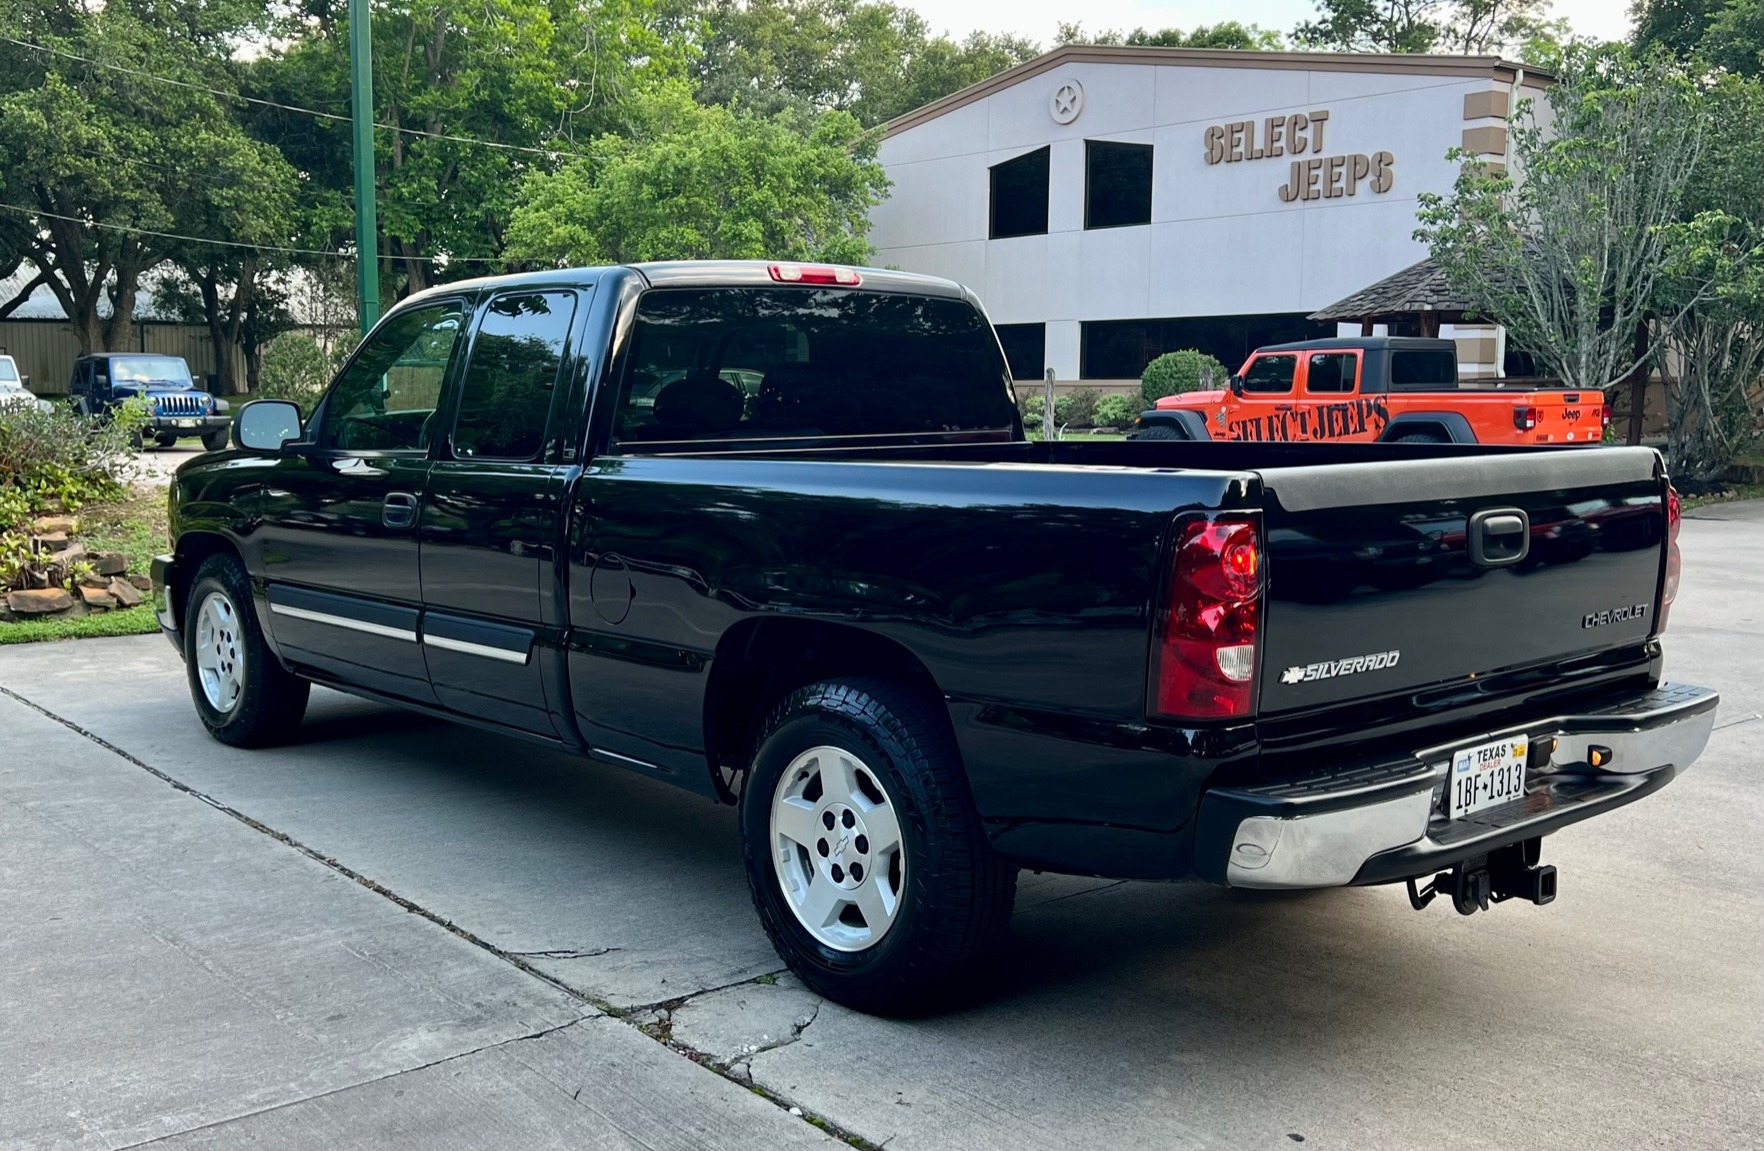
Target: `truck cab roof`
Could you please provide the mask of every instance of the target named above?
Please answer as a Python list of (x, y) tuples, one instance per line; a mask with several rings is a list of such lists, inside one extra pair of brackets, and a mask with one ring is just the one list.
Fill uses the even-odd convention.
[(1255, 349), (1255, 354), (1267, 353), (1335, 350), (1448, 352), (1455, 355), (1456, 346), (1453, 340), (1438, 338), (1380, 336), (1354, 336), (1350, 337), (1320, 338), (1262, 346)]

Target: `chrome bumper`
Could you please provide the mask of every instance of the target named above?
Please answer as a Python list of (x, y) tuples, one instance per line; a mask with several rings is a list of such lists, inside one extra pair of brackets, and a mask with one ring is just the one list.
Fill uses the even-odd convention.
[[(1241, 788), (1211, 790), (1203, 797), (1196, 841), (1196, 867), (1204, 877), (1236, 887), (1286, 889), (1389, 882), (1423, 874), (1508, 844), (1539, 836), (1629, 802), (1665, 785), (1700, 755), (1713, 729), (1719, 694), (1704, 688), (1665, 684), (1658, 689), (1586, 714), (1565, 715), (1467, 737), (1390, 761)], [(1524, 797), (1453, 821), (1442, 810), (1452, 751), (1518, 734), (1557, 741), (1549, 763), (1529, 769)], [(1609, 752), (1608, 762), (1594, 768), (1589, 748)]]

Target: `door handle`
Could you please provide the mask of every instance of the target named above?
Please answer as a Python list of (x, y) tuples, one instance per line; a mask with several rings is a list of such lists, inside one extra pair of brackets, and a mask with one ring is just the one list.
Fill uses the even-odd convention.
[(400, 492), (393, 492), (386, 495), (383, 502), (382, 515), (383, 526), (390, 529), (407, 529), (415, 523), (417, 507), (417, 498), (412, 494)]
[(1480, 510), (1469, 518), (1468, 547), (1472, 563), (1480, 567), (1495, 568), (1519, 563), (1528, 554), (1530, 539), (1528, 513), (1518, 508)]

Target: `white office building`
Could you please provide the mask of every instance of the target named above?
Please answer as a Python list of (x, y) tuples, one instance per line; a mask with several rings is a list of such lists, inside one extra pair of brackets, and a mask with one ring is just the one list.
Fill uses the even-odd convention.
[[(1068, 386), (1124, 387), (1160, 352), (1196, 346), (1234, 367), (1259, 344), (1336, 333), (1339, 325), (1308, 320), (1311, 314), (1423, 259), (1427, 250), (1413, 238), (1420, 194), (1449, 192), (1458, 168), (1446, 155), (1456, 147), (1505, 164), (1509, 150), (1508, 118), (1524, 100), (1537, 100), (1549, 78), (1493, 57), (1395, 56), (1076, 46), (1061, 48), (890, 122), (879, 155), (894, 186), (871, 216), (878, 263), (957, 279), (978, 291), (999, 328), (1017, 378), (1039, 379), (1047, 367)], [(1464, 376), (1497, 375), (1504, 348), (1496, 328), (1446, 325), (1439, 334), (1457, 337)], [(1401, 334), (1433, 334), (1425, 317)]]

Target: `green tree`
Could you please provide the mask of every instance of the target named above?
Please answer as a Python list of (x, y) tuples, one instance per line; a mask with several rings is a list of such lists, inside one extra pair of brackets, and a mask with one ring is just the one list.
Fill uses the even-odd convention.
[[(17, 37), (49, 50), (0, 43), (0, 201), (32, 210), (26, 228), (10, 242), (37, 268), (34, 284), (47, 284), (65, 311), (83, 351), (115, 347), (131, 324), (142, 275), (169, 255), (172, 242), (153, 232), (176, 232), (182, 222), (231, 194), (230, 179), (271, 158), (259, 155), (241, 130), (230, 102), (203, 89), (229, 90), (231, 48), (252, 29), (256, 10), (236, 0), (113, 0), (99, 7), (62, 0), (42, 3), (0, 0), (0, 22)], [(250, 209), (230, 216), (227, 229), (250, 225)], [(101, 299), (109, 303), (109, 316), (101, 316)]]
[(880, 200), (888, 182), (875, 158), (876, 136), (863, 131), (851, 114), (784, 111), (769, 117), (694, 102), (682, 86), (672, 86), (641, 102), (640, 126), (630, 135), (604, 135), (589, 145), (586, 155), (554, 173), (536, 173), (527, 179), (507, 231), (509, 255), (544, 264), (585, 264), (659, 259), (744, 258), (808, 259), (857, 264), (868, 257), (868, 209)]
[(1440, 51), (1464, 54), (1485, 54), (1518, 48), (1532, 39), (1545, 22), (1548, 0), (1316, 0), (1317, 19), (1300, 24), (1293, 32), (1294, 39), (1302, 45), (1344, 51), (1410, 53)]
[(1710, 105), (1685, 69), (1653, 57), (1637, 59), (1621, 45), (1572, 49), (1548, 97), (1554, 124), (1547, 134), (1523, 107), (1512, 130), (1514, 165), (1522, 181), (1467, 158), (1450, 195), (1423, 194), (1416, 238), (1429, 244), (1433, 257), (1482, 315), (1508, 328), (1512, 342), (1531, 351), (1572, 389), (1610, 389), (1629, 378), (1636, 391), (1629, 439), (1639, 443), (1641, 390), (1649, 355), (1644, 323), (1669, 336), (1711, 288), (1681, 276), (1680, 289), (1664, 312), (1665, 269), (1673, 258), (1671, 224), (1680, 221), (1711, 123)]
[(1756, 76), (1764, 71), (1764, 0), (1641, 0), (1631, 8), (1637, 22), (1634, 42), (1643, 49), (1658, 47), (1681, 59), (1695, 58), (1742, 76)]
[(865, 126), (873, 126), (1038, 55), (1040, 46), (1019, 37), (974, 33), (959, 43), (930, 33), (925, 19), (909, 8), (882, 0), (706, 0), (698, 14), (697, 55), (690, 69), (698, 98), (705, 103), (734, 104), (766, 115), (787, 109), (848, 110)]
[(1278, 51), (1285, 47), (1279, 32), (1233, 21), (1226, 21), (1213, 25), (1199, 25), (1187, 32), (1175, 27), (1151, 31), (1141, 27), (1128, 32), (1112, 29), (1093, 34), (1085, 32), (1081, 23), (1061, 23), (1055, 38), (1059, 44), (1084, 44)]
[[(465, 7), (445, 0), (400, 0), (373, 6), (375, 92), (376, 148), (381, 267), (391, 293), (419, 290), (437, 281), (437, 265), (454, 275), (499, 270), (503, 237), (522, 180), (531, 172), (553, 170), (587, 140), (621, 126), (624, 105), (633, 93), (683, 72), (685, 52), (672, 19), (651, 0), (600, 0), (592, 5), (563, 0), (497, 0)], [(346, 115), (349, 105), (347, 0), (307, 0), (284, 30), (286, 41), (251, 72), (254, 96)], [(352, 223), (347, 207), (352, 174), (348, 123), (267, 109), (256, 117), (258, 135), (276, 144), (326, 195), (308, 198), (315, 227), (326, 221), (336, 229), (319, 248), (347, 242)]]

